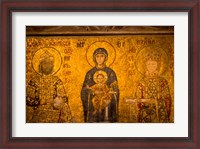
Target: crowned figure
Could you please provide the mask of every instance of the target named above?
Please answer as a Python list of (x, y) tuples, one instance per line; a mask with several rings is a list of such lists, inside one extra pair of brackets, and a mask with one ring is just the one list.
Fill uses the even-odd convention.
[(28, 113), (27, 122), (34, 123), (50, 123), (67, 122), (71, 122), (71, 113), (70, 109), (68, 105), (68, 99), (62, 82), (60, 78), (56, 76), (53, 75), (54, 69), (55, 60), (53, 55), (49, 52), (46, 50), (39, 56), (38, 63), (38, 67), (37, 71), (39, 75), (37, 75), (30, 80), (27, 87), (26, 102), (27, 107), (29, 110), (32, 109), (32, 113)]
[(158, 122), (165, 123), (170, 121), (170, 116), (171, 98), (170, 91), (167, 80), (159, 75), (160, 70), (162, 66), (161, 65), (161, 58), (162, 56), (157, 48), (147, 48), (146, 54), (144, 54), (144, 63), (145, 69), (144, 67), (145, 72), (144, 76), (138, 83), (136, 91), (136, 98), (145, 101), (152, 100), (150, 101), (156, 101), (152, 103), (146, 102), (140, 102), (139, 107), (139, 112), (138, 121), (141, 122)]

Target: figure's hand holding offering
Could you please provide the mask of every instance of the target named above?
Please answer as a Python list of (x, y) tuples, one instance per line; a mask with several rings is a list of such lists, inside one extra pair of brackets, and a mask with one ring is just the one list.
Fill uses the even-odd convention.
[(40, 105), (42, 105), (46, 104), (46, 103), (45, 99), (41, 99), (43, 100), (40, 100)]
[(54, 100), (54, 104), (53, 105), (55, 109), (61, 109), (62, 105), (63, 107), (64, 101), (62, 97), (56, 97)]

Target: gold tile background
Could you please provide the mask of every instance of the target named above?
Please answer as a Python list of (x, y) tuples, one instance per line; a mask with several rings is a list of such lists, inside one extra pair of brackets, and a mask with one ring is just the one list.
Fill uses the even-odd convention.
[[(36, 73), (32, 66), (32, 59), (36, 51), (37, 51), (43, 48), (53, 47), (60, 52), (62, 63), (58, 72), (54, 75), (59, 77), (63, 83), (69, 99), (69, 105), (75, 122), (83, 122), (83, 110), (81, 101), (80, 96), (82, 86), (86, 72), (92, 68), (88, 63), (86, 59), (86, 53), (88, 49), (94, 42), (98, 42), (105, 41), (112, 45), (116, 52), (108, 53), (109, 54), (108, 58), (116, 56), (114, 63), (110, 67), (115, 71), (117, 76), (120, 93), (119, 106), (119, 122), (137, 122), (136, 117), (136, 112), (134, 106), (125, 102), (127, 98), (134, 98), (137, 85), (137, 83), (143, 76), (136, 68), (135, 64), (137, 60), (137, 54), (144, 48), (149, 46), (154, 47), (158, 47), (163, 50), (166, 54), (167, 58), (167, 62), (163, 66), (166, 70), (161, 76), (165, 78), (168, 82), (172, 99), (170, 122), (174, 122), (174, 35), (114, 35), (110, 36), (106, 35), (107, 36), (56, 36), (27, 36), (26, 41), (26, 85), (30, 80), (30, 79), (36, 75)], [(89, 58), (89, 62), (93, 57)], [(27, 114), (28, 117), (28, 111)]]

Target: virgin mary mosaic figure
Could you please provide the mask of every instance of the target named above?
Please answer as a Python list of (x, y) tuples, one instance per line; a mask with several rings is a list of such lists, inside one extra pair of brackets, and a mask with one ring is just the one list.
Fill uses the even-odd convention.
[(81, 99), (83, 104), (84, 114), (84, 118), (85, 122), (117, 122), (118, 109), (119, 97), (119, 92), (117, 78), (116, 73), (110, 68), (106, 66), (106, 63), (108, 59), (108, 53), (106, 49), (104, 48), (97, 48), (93, 53), (93, 60), (95, 64), (95, 65), (92, 69), (87, 72), (82, 88), (81, 95)]

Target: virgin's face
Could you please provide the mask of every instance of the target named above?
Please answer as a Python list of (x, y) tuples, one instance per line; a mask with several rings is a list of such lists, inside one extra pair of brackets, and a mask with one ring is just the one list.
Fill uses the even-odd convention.
[(97, 54), (96, 57), (96, 61), (98, 65), (102, 65), (104, 63), (105, 59), (105, 55), (103, 54)]
[(146, 63), (146, 67), (148, 71), (148, 72), (152, 73), (155, 72), (158, 66), (158, 65), (157, 61), (153, 60), (148, 60)]

